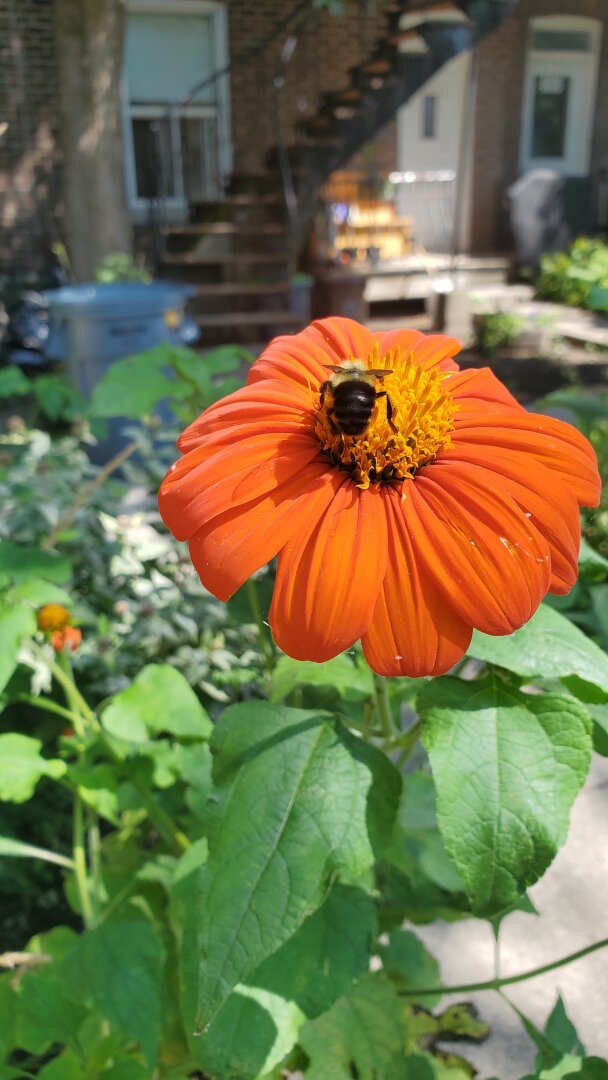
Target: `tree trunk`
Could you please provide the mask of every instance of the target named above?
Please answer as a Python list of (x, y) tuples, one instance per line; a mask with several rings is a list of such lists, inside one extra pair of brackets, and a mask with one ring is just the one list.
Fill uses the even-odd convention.
[(126, 0), (55, 0), (55, 19), (63, 148), (63, 172), (65, 245), (77, 281), (90, 280), (96, 266), (109, 253), (118, 251), (130, 253), (132, 249), (132, 231), (127, 208), (124, 177), (124, 156), (121, 109), (121, 86), (126, 18)]

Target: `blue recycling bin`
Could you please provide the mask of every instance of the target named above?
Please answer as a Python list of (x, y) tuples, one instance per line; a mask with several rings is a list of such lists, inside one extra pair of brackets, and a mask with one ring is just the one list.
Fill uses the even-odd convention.
[(148, 284), (131, 282), (66, 286), (45, 292), (44, 296), (49, 306), (49, 333), (44, 352), (49, 359), (63, 361), (77, 388), (87, 397), (109, 366), (115, 361), (143, 351), (164, 342), (183, 345), (193, 343), (199, 335), (198, 327), (185, 311), (187, 301), (195, 292), (194, 286), (159, 281)]

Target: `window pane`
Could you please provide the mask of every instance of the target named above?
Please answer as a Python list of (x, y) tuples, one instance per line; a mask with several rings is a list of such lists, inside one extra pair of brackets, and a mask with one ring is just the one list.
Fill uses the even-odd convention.
[(208, 199), (217, 197), (220, 190), (217, 137), (217, 123), (215, 118), (201, 118), (181, 117), (180, 122), (182, 157), (184, 176), (184, 189), (188, 200), (193, 201)]
[(429, 95), (422, 98), (422, 137), (430, 139), (435, 137), (436, 117), (436, 97)]
[(536, 50), (563, 51), (590, 51), (590, 37), (588, 32), (582, 31), (536, 30), (532, 32), (532, 48)]
[(551, 76), (536, 76), (534, 84), (534, 95), (532, 141), (532, 158), (562, 158), (565, 153), (565, 144), (566, 124), (570, 77), (549, 75)]
[[(212, 18), (208, 15), (130, 13), (128, 18), (126, 44), (126, 66), (130, 103), (162, 104), (172, 102), (186, 96), (196, 84), (212, 74), (217, 64), (214, 54)], [(215, 98), (215, 84), (211, 84), (195, 99), (199, 102), (213, 102)]]
[(173, 156), (171, 150), (171, 135), (169, 122), (161, 122), (157, 143), (151, 127), (151, 120), (133, 117), (132, 124), (137, 198), (151, 198), (162, 195), (171, 196), (175, 195), (175, 182)]

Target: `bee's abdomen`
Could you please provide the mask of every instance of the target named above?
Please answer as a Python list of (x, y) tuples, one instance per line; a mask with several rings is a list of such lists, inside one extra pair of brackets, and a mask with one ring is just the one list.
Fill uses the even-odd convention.
[(364, 382), (353, 383), (346, 382), (337, 386), (334, 391), (333, 414), (338, 427), (346, 434), (351, 435), (362, 434), (369, 422), (375, 402), (376, 393), (374, 387)]

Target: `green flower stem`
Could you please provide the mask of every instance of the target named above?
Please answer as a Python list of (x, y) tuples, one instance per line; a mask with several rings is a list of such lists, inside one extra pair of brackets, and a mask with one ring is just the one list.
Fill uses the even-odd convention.
[(81, 912), (85, 927), (89, 928), (93, 924), (94, 914), (89, 888), (84, 840), (84, 829), (83, 806), (82, 798), (79, 789), (74, 794), (73, 831), (73, 854), (76, 882), (81, 908)]
[(415, 747), (420, 735), (422, 724), (421, 720), (417, 719), (404, 733), (397, 737), (389, 744), (385, 745), (386, 751), (400, 750), (401, 752), (395, 763), (398, 768), (402, 766), (411, 754)]
[(343, 714), (337, 714), (344, 726), (355, 730), (361, 733), (366, 739), (382, 737), (382, 732), (377, 728), (365, 723), (353, 719)]
[(375, 708), (378, 721), (380, 727), (383, 735), (386, 740), (393, 740), (394, 734), (394, 730), (390, 705), (388, 694), (388, 684), (386, 678), (373, 673), (373, 689)]
[(263, 614), (255, 581), (250, 578), (246, 583), (246, 588), (250, 609), (255, 622), (258, 628), (260, 637), (260, 644), (264, 657), (264, 661), (266, 669), (269, 674), (273, 671), (275, 659), (273, 647), (267, 633), (267, 628), (263, 618)]
[(85, 722), (89, 723), (93, 729), (98, 730), (99, 724), (94, 713), (78, 689), (74, 680), (71, 662), (66, 650), (62, 650), (58, 655), (58, 662), (51, 662), (51, 672), (64, 690), (68, 705), (73, 712), (79, 714)]
[(550, 963), (515, 975), (502, 978), (496, 978), (483, 982), (425, 988), (413, 988), (399, 991), (400, 996), (409, 997), (418, 997), (424, 995), (444, 995), (458, 993), (468, 993), (477, 991), (490, 990), (500, 991), (502, 987), (522, 982), (542, 975), (574, 962), (593, 952), (608, 946), (608, 938), (604, 938), (586, 947)]
[(91, 869), (91, 880), (92, 892), (95, 903), (95, 913), (97, 917), (101, 902), (103, 886), (101, 871), (101, 840), (98, 815), (92, 809), (90, 813), (88, 831), (88, 848), (89, 862)]
[(192, 845), (186, 836), (175, 824), (163, 808), (145, 786), (136, 780), (131, 780), (139, 795), (149, 818), (169, 847), (179, 856)]

